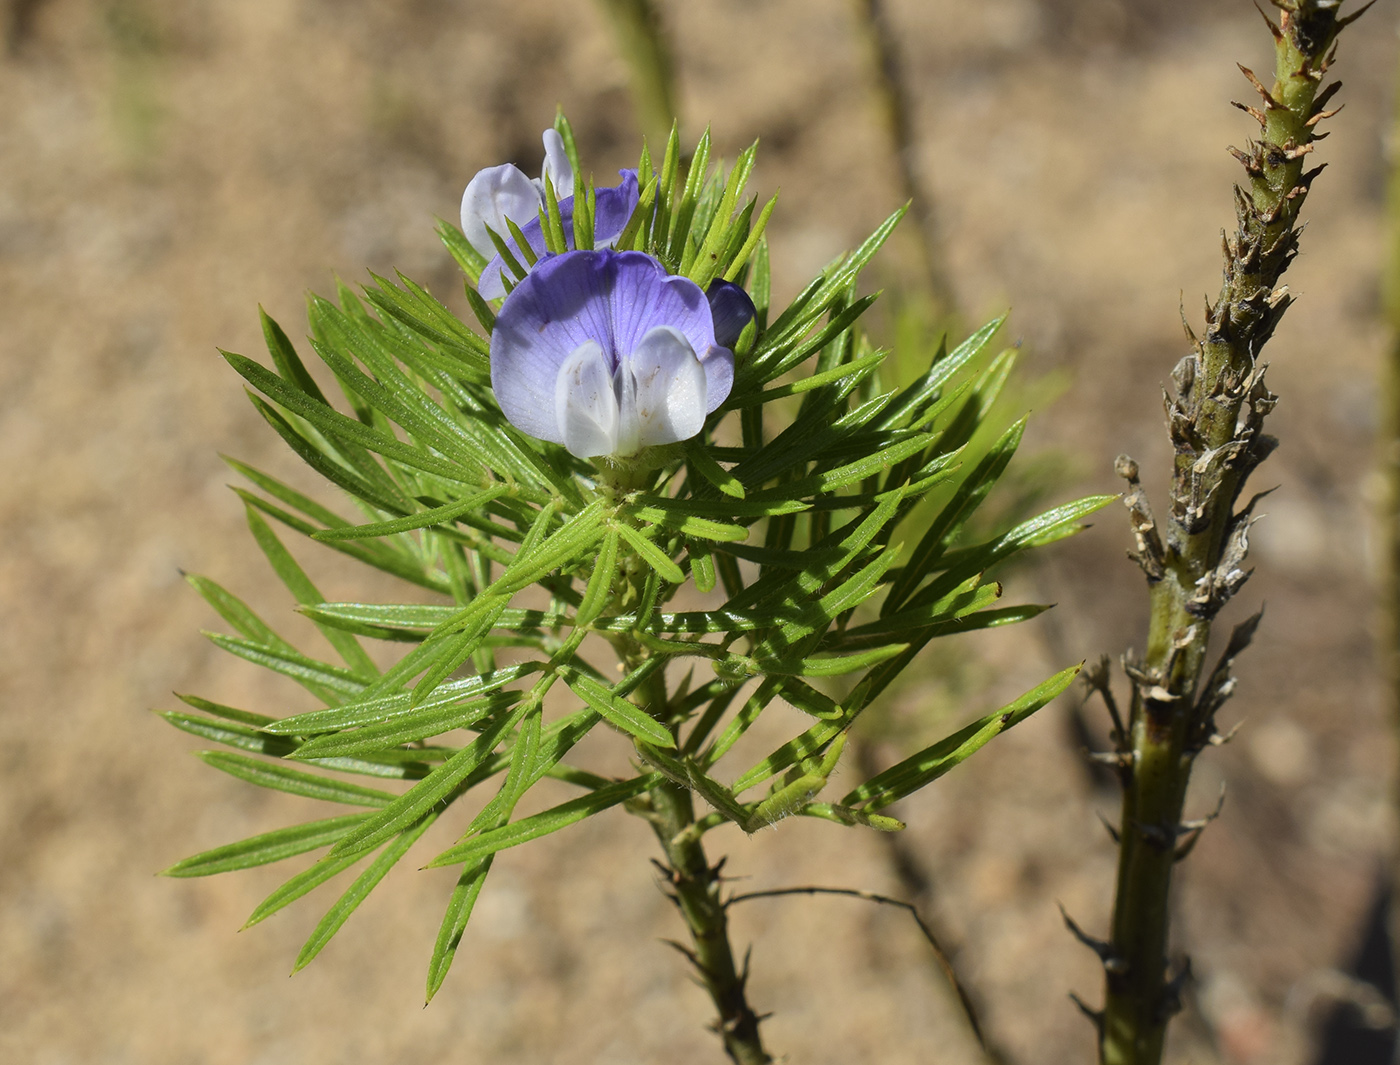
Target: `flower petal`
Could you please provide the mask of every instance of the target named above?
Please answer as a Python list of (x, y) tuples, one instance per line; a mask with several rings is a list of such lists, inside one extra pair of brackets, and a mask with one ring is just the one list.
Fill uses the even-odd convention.
[(540, 199), (534, 183), (521, 171), (510, 163), (481, 170), (471, 179), (464, 193), (461, 210), (462, 229), (469, 243), (486, 258), (496, 257), (495, 247), (487, 232), (488, 227), (504, 238), (510, 237), (505, 221), (507, 217), (521, 226), (537, 215)]
[(561, 441), (572, 454), (584, 458), (613, 454), (618, 448), (619, 426), (619, 405), (614, 389), (613, 374), (602, 346), (595, 341), (588, 341), (573, 351), (560, 368), (555, 384), (555, 409), (562, 437)]
[[(639, 200), (636, 171), (620, 170), (623, 180), (618, 186), (596, 190), (595, 247), (608, 248), (623, 232)], [(506, 294), (504, 280), (505, 262), (492, 246), (486, 254), (491, 257), (478, 280), (477, 291), (485, 299), (503, 298)], [(520, 227), (523, 235), (538, 259), (549, 255), (537, 207), (526, 222), (512, 217)], [(573, 220), (574, 198), (570, 196), (559, 201), (561, 220), (568, 249), (573, 250)], [(525, 266), (525, 258), (515, 240), (502, 230), (508, 247), (519, 262)]]
[(729, 395), (733, 385), (734, 373), (734, 355), (730, 349), (716, 345), (708, 349), (700, 358), (700, 364), (705, 372), (707, 384), (706, 414), (712, 413)]
[(739, 285), (717, 278), (710, 284), (706, 294), (712, 313), (716, 343), (732, 350), (737, 343), (744, 329), (756, 316), (756, 308), (748, 293)]
[[(706, 373), (689, 342), (681, 332), (671, 326), (661, 325), (650, 330), (622, 364), (621, 375), (634, 381), (632, 409), (636, 425), (636, 442), (631, 451), (648, 446), (678, 442), (695, 436), (704, 427), (707, 393)], [(629, 426), (628, 396), (624, 392), (621, 417), (624, 430)], [(619, 431), (618, 452), (625, 454), (624, 447), (624, 431)]]
[(688, 278), (668, 275), (659, 261), (644, 253), (601, 251), (594, 254), (606, 257), (610, 273), (608, 288), (612, 299), (611, 325), (614, 350), (621, 355), (634, 351), (649, 332), (657, 326), (670, 326), (682, 333), (694, 353), (707, 352), (715, 343), (711, 313), (703, 292)]
[(596, 252), (572, 252), (542, 260), (508, 297), (498, 313), (491, 339), (492, 388), (503, 411), (512, 423), (530, 435), (562, 444), (563, 432), (556, 415), (555, 387), (560, 368), (575, 350), (591, 340), (601, 345), (609, 356), (609, 376), (614, 367), (605, 284), (606, 274)]
[(548, 180), (553, 184), (556, 199), (562, 202), (566, 198), (574, 194), (574, 173), (566, 152), (563, 138), (557, 130), (551, 128), (545, 130), (542, 136), (545, 152), (540, 185), (540, 200), (544, 203), (543, 181)]
[[(703, 292), (689, 279), (667, 275), (661, 263), (641, 252), (573, 251), (543, 259), (514, 289), (498, 312), (491, 340), (491, 379), (498, 403), (511, 423), (530, 435), (556, 443), (566, 443), (565, 410), (558, 399), (561, 368), (590, 342), (598, 346), (611, 380), (621, 362), (631, 369), (617, 376), (616, 454), (628, 454), (648, 444), (688, 439), (702, 428), (704, 415), (718, 408), (733, 387), (734, 361), (732, 351), (715, 343), (710, 307)], [(652, 397), (653, 388), (667, 399), (664, 404)], [(594, 409), (580, 397), (572, 401)]]
[[(639, 203), (640, 195), (637, 172), (631, 168), (619, 171), (622, 180), (617, 186), (596, 189), (594, 229), (594, 243), (596, 248), (610, 248), (621, 235)], [(566, 227), (566, 234), (571, 234), (570, 230)]]

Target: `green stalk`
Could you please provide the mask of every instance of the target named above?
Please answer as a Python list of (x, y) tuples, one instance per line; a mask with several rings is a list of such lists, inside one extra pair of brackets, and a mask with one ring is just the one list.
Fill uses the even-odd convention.
[(1272, 0), (1283, 12), (1274, 32), (1277, 65), (1272, 90), (1244, 71), (1261, 98), (1261, 108), (1238, 105), (1260, 121), (1262, 139), (1235, 153), (1248, 174), (1248, 189), (1236, 189), (1238, 232), (1224, 244), (1224, 283), (1217, 301), (1208, 308), (1206, 334), (1172, 374), (1178, 394), (1168, 402), (1169, 431), (1175, 451), (1170, 513), (1160, 530), (1137, 480), (1137, 464), (1120, 458), (1141, 565), (1151, 585), (1149, 634), (1145, 658), (1129, 669), (1134, 689), (1128, 722), (1114, 728), (1124, 789), (1116, 896), (1110, 942), (1094, 943), (1106, 970), (1106, 1007), (1098, 1014), (1101, 1065), (1158, 1065), (1170, 1017), (1178, 1008), (1178, 979), (1168, 980), (1167, 959), (1171, 876), (1175, 862), (1186, 855), (1204, 823), (1182, 824), (1182, 809), (1194, 757), (1215, 739), (1215, 714), (1232, 690), (1231, 664), (1252, 636), (1257, 616), (1237, 628), (1217, 668), (1202, 682), (1212, 620), (1249, 575), (1243, 567), (1252, 503), (1236, 508), (1245, 480), (1276, 444), (1261, 428), (1276, 399), (1264, 384), (1259, 354), (1291, 300), (1279, 279), (1298, 250), (1297, 216), (1317, 170), (1304, 173), (1304, 161), (1334, 87), (1318, 92), (1339, 29), (1356, 17), (1338, 18), (1339, 0)]
[(632, 95), (639, 125), (651, 145), (664, 145), (674, 120), (678, 119), (673, 58), (661, 22), (660, 14), (653, 0), (598, 0), (614, 29), (620, 51), (628, 66)]
[(722, 897), (721, 863), (710, 865), (699, 833), (693, 831), (695, 820), (691, 792), (669, 781), (650, 792), (650, 818), (665, 856), (666, 873), (672, 897), (690, 932), (692, 948), (686, 951), (720, 1015), (715, 1027), (731, 1060), (738, 1065), (768, 1065), (773, 1061), (762, 1045), (759, 1030), (760, 1018), (746, 1001), (747, 971), (737, 965), (728, 934), (726, 904)]
[(897, 49), (895, 32), (886, 15), (882, 0), (854, 0), (855, 20), (870, 57), (874, 86), (886, 128), (891, 140), (903, 195), (910, 205), (910, 211), (916, 224), (921, 267), (936, 314), (948, 314), (954, 310), (954, 297), (945, 269), (934, 206), (926, 184), (919, 180), (911, 116), (912, 102)]
[[(669, 894), (690, 933), (690, 948), (676, 944), (692, 963), (719, 1014), (714, 1027), (734, 1065), (769, 1065), (773, 1060), (763, 1047), (759, 1031), (760, 1018), (746, 998), (747, 964), (738, 965), (728, 935), (727, 903), (723, 896), (722, 861), (711, 865), (703, 845), (703, 828), (697, 826), (692, 795), (687, 788), (667, 780), (628, 808), (651, 823), (665, 858), (661, 865)], [(672, 712), (663, 670), (656, 671), (637, 692), (638, 702), (655, 718), (669, 726), (679, 745), (681, 720)], [(612, 639), (619, 657), (628, 671), (640, 666), (650, 652), (623, 633)], [(631, 594), (640, 596), (641, 588), (634, 584)], [(635, 572), (646, 572), (639, 560)]]

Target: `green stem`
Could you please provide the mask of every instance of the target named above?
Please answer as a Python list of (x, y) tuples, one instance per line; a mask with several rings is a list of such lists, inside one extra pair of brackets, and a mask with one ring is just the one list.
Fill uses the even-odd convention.
[(764, 1049), (759, 1032), (760, 1019), (746, 1000), (747, 971), (737, 965), (729, 939), (726, 906), (722, 896), (720, 864), (710, 865), (699, 834), (686, 831), (696, 823), (691, 793), (678, 785), (667, 782), (650, 792), (652, 824), (665, 856), (667, 877), (674, 901), (690, 932), (692, 946), (690, 957), (719, 1014), (716, 1027), (730, 1059), (738, 1065), (767, 1065), (773, 1060)]
[(854, 0), (855, 19), (869, 55), (881, 112), (893, 146), (902, 194), (908, 202), (916, 225), (921, 266), (936, 313), (949, 314), (955, 309), (951, 285), (946, 274), (934, 205), (927, 189), (927, 182), (920, 181), (911, 113), (912, 101), (898, 53), (895, 30), (889, 23), (882, 0)]
[[(651, 790), (632, 810), (650, 821), (664, 855), (664, 870), (669, 893), (689, 931), (691, 947), (685, 950), (719, 1014), (715, 1027), (731, 1060), (738, 1065), (769, 1065), (773, 1060), (764, 1049), (759, 1032), (760, 1018), (746, 998), (747, 965), (737, 965), (728, 932), (727, 905), (723, 897), (722, 860), (712, 865), (704, 851), (702, 831), (697, 830), (692, 794), (688, 789), (668, 781)], [(654, 672), (637, 693), (639, 701), (653, 717), (670, 727), (678, 742), (681, 723), (672, 712), (663, 671)], [(614, 648), (628, 670), (638, 667), (649, 653), (626, 634), (614, 638)]]
[[(1177, 1004), (1166, 983), (1171, 873), (1176, 860), (1177, 837), (1192, 758), (1187, 739), (1188, 715), (1160, 700), (1149, 703), (1138, 685), (1133, 699), (1129, 739), (1133, 756), (1132, 776), (1124, 790), (1120, 837), (1120, 851), (1111, 942), (1112, 954), (1106, 963), (1107, 998), (1102, 1023), (1101, 1057), (1104, 1065), (1146, 1065), (1160, 1061), (1167, 1024)], [(1195, 624), (1199, 632), (1190, 645), (1190, 661), (1182, 661), (1178, 684), (1194, 692), (1208, 635), (1208, 624), (1188, 617), (1182, 606), (1187, 591), (1170, 578), (1153, 587), (1150, 646), (1158, 646)], [(1148, 654), (1146, 667), (1149, 672), (1165, 663), (1165, 654)]]
[(613, 26), (621, 53), (628, 66), (638, 122), (651, 145), (664, 145), (674, 120), (678, 120), (673, 60), (658, 10), (653, 0), (598, 0)]
[(1215, 737), (1215, 712), (1230, 693), (1229, 665), (1253, 632), (1253, 620), (1238, 628), (1217, 670), (1202, 684), (1212, 619), (1248, 576), (1243, 567), (1249, 513), (1235, 508), (1246, 479), (1274, 446), (1261, 427), (1276, 398), (1264, 386), (1259, 355), (1290, 301), (1279, 281), (1297, 249), (1297, 216), (1313, 176), (1302, 171), (1321, 109), (1318, 91), (1337, 34), (1347, 20), (1337, 18), (1337, 0), (1273, 0), (1284, 12), (1275, 31), (1277, 61), (1273, 88), (1267, 91), (1248, 72), (1262, 105), (1251, 110), (1261, 125), (1261, 140), (1236, 154), (1249, 176), (1248, 191), (1237, 190), (1238, 232), (1225, 246), (1225, 284), (1207, 316), (1207, 334), (1173, 376), (1179, 393), (1169, 402), (1169, 429), (1175, 452), (1170, 514), (1160, 532), (1137, 482), (1136, 464), (1124, 459), (1119, 468), (1131, 485), (1126, 501), (1133, 515), (1139, 558), (1150, 581), (1150, 621), (1146, 656), (1133, 672), (1134, 688), (1128, 727), (1119, 749), (1124, 785), (1118, 873), (1110, 942), (1099, 947), (1106, 968), (1106, 1002), (1099, 1019), (1101, 1065), (1158, 1065), (1170, 1018), (1180, 1004), (1167, 965), (1172, 870), (1194, 836), (1180, 821), (1194, 757)]

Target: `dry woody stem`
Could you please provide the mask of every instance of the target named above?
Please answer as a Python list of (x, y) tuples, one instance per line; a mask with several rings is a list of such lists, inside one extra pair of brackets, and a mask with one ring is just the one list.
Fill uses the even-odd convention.
[(1257, 615), (1236, 627), (1217, 665), (1207, 672), (1206, 653), (1213, 619), (1250, 576), (1245, 564), (1255, 499), (1239, 506), (1246, 479), (1277, 445), (1263, 430), (1263, 421), (1275, 404), (1259, 354), (1291, 301), (1281, 277), (1298, 250), (1298, 212), (1321, 167), (1307, 168), (1319, 122), (1334, 113), (1326, 109), (1339, 84), (1322, 85), (1340, 28), (1360, 14), (1339, 18), (1340, 0), (1272, 0), (1281, 13), (1277, 25), (1267, 19), (1276, 43), (1276, 75), (1271, 88), (1243, 67), (1255, 97), (1236, 105), (1259, 121), (1260, 137), (1233, 151), (1248, 179), (1235, 189), (1237, 231), (1223, 240), (1224, 275), (1220, 296), (1206, 308), (1206, 332), (1200, 340), (1186, 327), (1194, 350), (1172, 372), (1175, 394), (1164, 397), (1174, 458), (1169, 512), (1160, 520), (1152, 511), (1131, 458), (1119, 458), (1139, 562), (1149, 582), (1150, 616), (1147, 650), (1141, 661), (1124, 661), (1133, 688), (1127, 721), (1115, 730), (1115, 759), (1124, 788), (1116, 898), (1110, 938), (1102, 943), (1077, 933), (1099, 953), (1107, 976), (1104, 1010), (1089, 1011), (1099, 1028), (1101, 1065), (1155, 1065), (1161, 1058), (1168, 1021), (1176, 1011), (1189, 964), (1168, 965), (1169, 890), (1173, 865), (1188, 852), (1206, 822), (1182, 823), (1183, 803), (1194, 757), (1219, 738), (1215, 714), (1233, 692), (1232, 660), (1246, 647), (1260, 619)]

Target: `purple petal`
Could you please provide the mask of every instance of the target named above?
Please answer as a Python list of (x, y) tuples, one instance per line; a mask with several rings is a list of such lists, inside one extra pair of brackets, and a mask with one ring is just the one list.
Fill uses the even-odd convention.
[[(640, 200), (636, 172), (632, 170), (619, 171), (623, 179), (618, 186), (596, 190), (595, 211), (595, 247), (607, 247), (621, 235)], [(503, 298), (506, 294), (504, 279), (506, 270), (503, 258), (498, 254), (494, 254), (479, 278), (477, 291), (485, 299)], [(538, 210), (524, 222), (511, 215), (519, 226), (527, 243), (539, 259), (549, 255)], [(570, 196), (558, 202), (567, 248), (574, 249), (573, 220), (574, 198)], [(503, 229), (497, 232), (506, 239), (507, 246), (520, 264), (528, 268), (528, 264), (516, 241)]]
[(725, 348), (734, 349), (744, 329), (756, 316), (756, 308), (748, 293), (739, 285), (717, 278), (708, 286), (707, 295), (713, 318), (716, 343)]
[(637, 172), (631, 169), (619, 170), (622, 180), (616, 187), (596, 189), (594, 229), (594, 243), (597, 248), (610, 247), (622, 233), (639, 203), (640, 195)]

